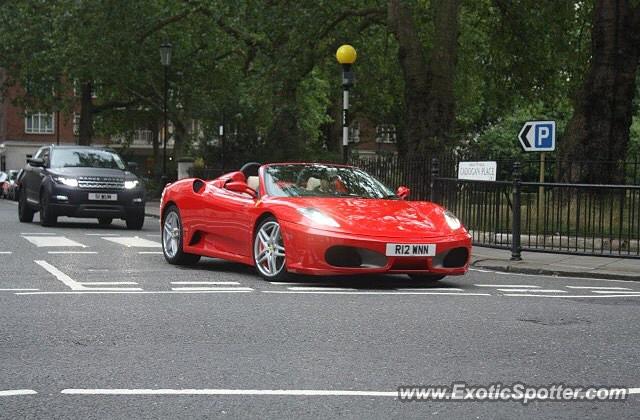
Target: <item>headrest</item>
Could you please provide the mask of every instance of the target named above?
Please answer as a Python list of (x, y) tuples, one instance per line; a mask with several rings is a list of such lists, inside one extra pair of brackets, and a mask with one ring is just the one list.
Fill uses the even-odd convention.
[(317, 188), (320, 187), (321, 183), (320, 179), (314, 177), (310, 177), (307, 182), (306, 188), (308, 191), (312, 191)]
[(259, 186), (259, 177), (257, 176), (249, 176), (247, 179), (247, 183), (249, 187), (257, 192), (258, 192)]
[(236, 171), (228, 174), (228, 182), (246, 182), (246, 178), (244, 174), (240, 171)]

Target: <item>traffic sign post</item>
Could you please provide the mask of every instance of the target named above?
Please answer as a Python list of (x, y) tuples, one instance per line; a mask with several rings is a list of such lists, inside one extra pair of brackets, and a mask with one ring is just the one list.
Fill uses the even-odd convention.
[[(556, 141), (556, 125), (555, 121), (529, 121), (524, 124), (518, 136), (518, 139), (525, 152), (540, 152), (539, 181), (541, 184), (545, 182), (545, 152), (550, 151), (555, 151)], [(540, 184), (538, 194), (537, 206), (538, 218), (540, 215), (542, 206), (539, 204), (544, 202), (544, 186)]]

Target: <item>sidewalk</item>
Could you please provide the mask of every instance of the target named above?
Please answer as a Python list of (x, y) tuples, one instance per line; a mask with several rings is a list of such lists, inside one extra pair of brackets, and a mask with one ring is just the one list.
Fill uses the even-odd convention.
[[(519, 273), (596, 278), (640, 281), (640, 259), (629, 259), (610, 257), (584, 256), (535, 252), (522, 252), (522, 261), (510, 261), (511, 252), (507, 250), (474, 246), (472, 254), (472, 268)], [(153, 201), (146, 204), (146, 215), (159, 218), (159, 202)]]

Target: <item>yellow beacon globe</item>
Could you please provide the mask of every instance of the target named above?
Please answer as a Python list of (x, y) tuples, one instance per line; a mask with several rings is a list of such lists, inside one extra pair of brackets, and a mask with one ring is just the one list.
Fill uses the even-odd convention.
[(349, 65), (355, 63), (357, 56), (356, 50), (350, 45), (346, 44), (339, 47), (336, 54), (337, 61), (341, 64), (345, 64)]

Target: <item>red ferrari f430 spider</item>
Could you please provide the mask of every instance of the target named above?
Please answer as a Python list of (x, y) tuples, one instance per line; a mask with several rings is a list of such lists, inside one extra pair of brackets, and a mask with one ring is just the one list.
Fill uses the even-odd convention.
[(431, 202), (406, 200), (409, 190), (401, 186), (395, 193), (371, 175), (357, 168), (343, 165), (308, 163), (278, 163), (270, 164), (248, 163), (239, 170), (210, 181), (192, 178), (180, 180), (166, 187), (161, 198), (161, 225), (163, 252), (166, 260), (172, 264), (194, 264), (203, 256), (225, 259), (254, 266), (262, 277), (269, 280), (281, 280), (291, 273), (310, 275), (347, 275), (385, 273), (406, 274), (419, 280), (438, 280), (447, 275), (462, 275), (467, 271), (471, 252), (471, 236), (451, 212)]

